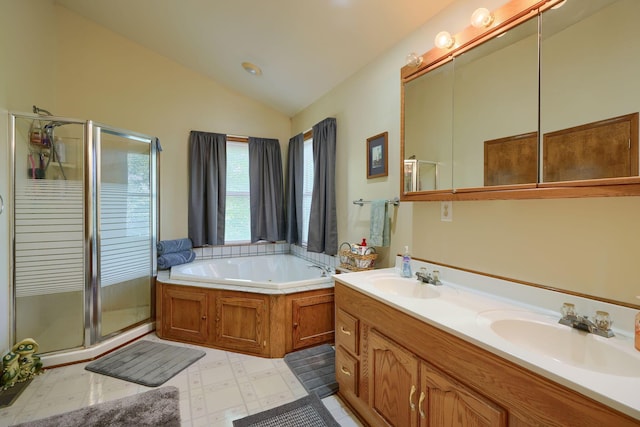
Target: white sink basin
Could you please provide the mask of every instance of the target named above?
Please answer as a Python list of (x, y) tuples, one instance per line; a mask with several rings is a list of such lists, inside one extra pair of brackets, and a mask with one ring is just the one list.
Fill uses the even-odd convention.
[(423, 299), (436, 298), (442, 294), (432, 285), (424, 284), (414, 279), (391, 276), (384, 276), (371, 279), (374, 289), (386, 294), (403, 297)]
[(611, 375), (640, 377), (640, 353), (622, 347), (616, 342), (616, 338), (604, 338), (568, 327), (557, 323), (558, 319), (530, 312), (496, 310), (481, 313), (478, 318), (479, 323), (488, 326), (492, 332), (511, 343), (528, 351), (549, 357), (561, 362), (580, 368)]

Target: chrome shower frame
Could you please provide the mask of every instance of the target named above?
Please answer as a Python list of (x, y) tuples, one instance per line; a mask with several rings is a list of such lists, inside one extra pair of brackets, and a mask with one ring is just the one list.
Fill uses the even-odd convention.
[[(84, 129), (83, 153), (84, 221), (83, 243), (85, 268), (84, 299), (84, 331), (82, 348), (88, 348), (147, 322), (152, 323), (155, 318), (155, 294), (153, 278), (157, 275), (156, 246), (159, 225), (158, 190), (158, 143), (155, 137), (91, 121), (50, 115), (9, 112), (10, 181), (8, 199), (14, 201), (16, 194), (16, 146), (17, 142), (16, 127), (16, 119), (37, 120), (54, 123), (55, 127), (65, 124), (73, 124), (82, 125)], [(99, 234), (100, 182), (100, 132), (105, 132), (116, 136), (149, 144), (150, 226), (151, 265), (150, 272), (150, 317), (146, 320), (107, 335), (102, 335), (101, 326), (100, 270)], [(9, 203), (10, 207), (7, 211), (9, 218), (9, 236), (10, 240), (9, 263), (10, 331), (9, 336), (10, 342), (15, 343), (17, 338), (16, 313), (16, 234), (15, 230), (16, 218), (15, 203)], [(50, 112), (38, 108), (34, 107), (34, 113)], [(61, 351), (77, 350), (76, 348)]]

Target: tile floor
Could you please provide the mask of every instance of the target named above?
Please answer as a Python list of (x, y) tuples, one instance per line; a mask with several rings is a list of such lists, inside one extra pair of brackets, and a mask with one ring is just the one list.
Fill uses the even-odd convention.
[[(297, 399), (308, 394), (282, 359), (265, 359), (197, 346), (207, 352), (205, 356), (164, 384), (178, 387), (180, 391), (180, 403), (182, 426), (191, 427), (223, 427), (232, 426), (232, 421)], [(150, 390), (150, 388), (84, 370), (87, 362), (63, 367), (46, 370), (43, 375), (37, 376), (12, 406), (0, 410), (0, 427), (5, 427), (21, 422), (29, 421)], [(362, 426), (336, 395), (325, 398), (323, 402), (341, 426)], [(154, 333), (140, 339), (161, 341)], [(189, 345), (164, 341), (176, 345)]]

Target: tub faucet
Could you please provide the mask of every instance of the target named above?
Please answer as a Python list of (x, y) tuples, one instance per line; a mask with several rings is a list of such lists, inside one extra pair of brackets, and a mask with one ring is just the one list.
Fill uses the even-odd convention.
[(589, 320), (588, 316), (581, 316), (576, 313), (574, 304), (568, 303), (564, 303), (562, 307), (562, 317), (559, 321), (559, 323), (577, 329), (604, 337), (609, 338), (615, 336), (611, 328), (612, 322), (608, 313), (603, 311), (597, 311), (594, 321)]
[(321, 270), (321, 277), (327, 277), (327, 276), (332, 274), (331, 269), (330, 267), (326, 266), (317, 265), (313, 264), (309, 264), (308, 267), (309, 268), (317, 268)]

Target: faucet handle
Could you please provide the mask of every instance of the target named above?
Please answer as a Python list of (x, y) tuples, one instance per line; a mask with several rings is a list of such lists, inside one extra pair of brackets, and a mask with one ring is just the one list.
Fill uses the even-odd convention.
[(594, 318), (594, 322), (597, 328), (601, 330), (606, 331), (610, 329), (613, 322), (610, 317), (609, 313), (605, 311), (596, 311), (596, 314)]
[(571, 317), (576, 317), (577, 313), (575, 309), (575, 305), (571, 303), (563, 303), (561, 311), (564, 318)]

